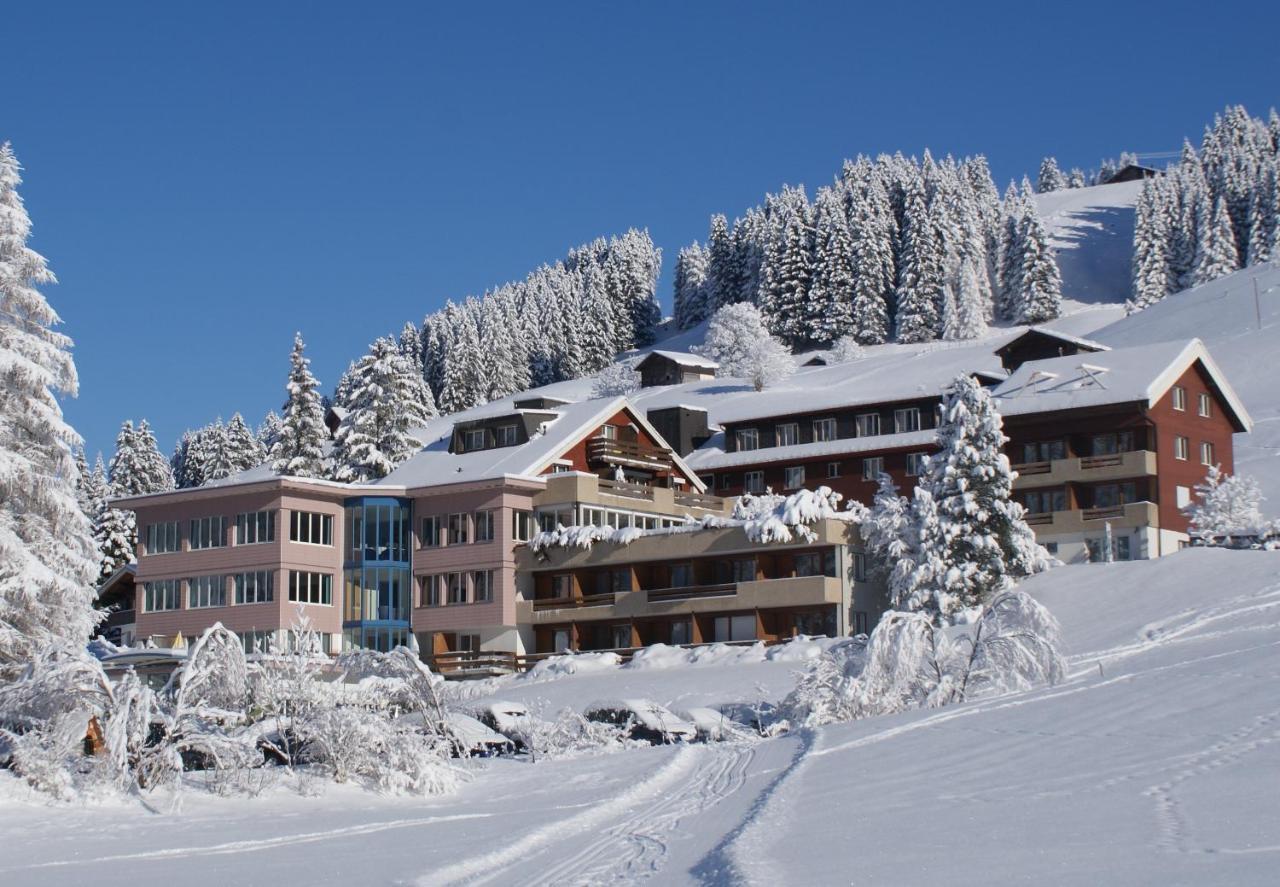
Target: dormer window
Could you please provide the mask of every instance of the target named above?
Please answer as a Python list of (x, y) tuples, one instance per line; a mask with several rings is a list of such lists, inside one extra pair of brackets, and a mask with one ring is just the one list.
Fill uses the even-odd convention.
[(485, 429), (470, 429), (462, 432), (463, 448), (465, 452), (469, 452), (477, 450), (481, 450), (485, 448)]
[(496, 439), (498, 447), (513, 446), (518, 443), (518, 426), (514, 424), (499, 426), (496, 430)]
[(758, 449), (759, 445), (758, 431), (755, 428), (739, 429), (735, 434), (736, 448), (739, 451), (749, 451)]

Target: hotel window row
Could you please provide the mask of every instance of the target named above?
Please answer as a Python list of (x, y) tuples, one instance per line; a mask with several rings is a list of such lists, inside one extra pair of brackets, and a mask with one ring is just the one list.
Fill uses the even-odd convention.
[[(421, 577), (419, 607), (438, 607), (445, 603), (449, 605), (458, 605), (470, 603), (488, 603), (494, 601), (494, 577), (495, 571), (490, 569), (465, 572), (454, 572), (428, 575)], [(468, 578), (470, 582), (470, 594), (468, 597)]]
[[(1171, 400), (1173, 409), (1184, 413), (1187, 408), (1187, 392), (1184, 386), (1174, 386), (1171, 390)], [(1197, 414), (1201, 417), (1210, 418), (1212, 414), (1212, 399), (1209, 394), (1201, 392), (1197, 396)]]
[[(893, 410), (893, 433), (900, 434), (922, 430), (921, 411), (917, 406)], [(871, 437), (881, 435), (881, 414), (876, 412), (855, 415), (854, 420), (854, 437)], [(812, 442), (825, 442), (839, 439), (837, 418), (826, 417), (812, 420)], [(786, 422), (774, 425), (774, 446), (793, 446), (801, 443), (799, 422)], [(735, 449), (740, 452), (761, 449), (760, 431), (756, 428), (742, 428), (735, 431), (734, 436)]]
[[(290, 542), (329, 546), (333, 544), (333, 515), (308, 512), (292, 511), (290, 515)], [(235, 545), (247, 545), (270, 543), (275, 541), (276, 509), (237, 514), (235, 520)], [(228, 520), (226, 516), (205, 516), (188, 521), (188, 547), (191, 551), (226, 547)], [(148, 524), (145, 535), (147, 555), (174, 553), (183, 550), (179, 520)]]
[[(490, 510), (483, 510), (472, 513), (456, 513), (444, 515), (432, 515), (423, 517), (421, 523), (420, 547), (425, 548), (465, 544), (471, 541), (475, 543), (492, 542), (495, 538), (495, 525), (494, 512)], [(513, 528), (518, 532), (519, 526)]]
[[(187, 609), (205, 609), (227, 606), (227, 592), (228, 576), (221, 574), (193, 576), (187, 579)], [(270, 602), (274, 599), (274, 572), (264, 570), (237, 574), (232, 577), (235, 587), (235, 603), (239, 605)], [(150, 581), (144, 584), (143, 612), (155, 612), (182, 609), (182, 579), (174, 578)], [(325, 601), (310, 601), (327, 603), (329, 585), (325, 585)], [(293, 572), (294, 576), (318, 575)]]

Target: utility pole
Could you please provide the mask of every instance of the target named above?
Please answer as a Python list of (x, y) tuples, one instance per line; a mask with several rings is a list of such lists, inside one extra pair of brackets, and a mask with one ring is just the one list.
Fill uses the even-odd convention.
[(1258, 329), (1260, 332), (1262, 329), (1262, 325), (1260, 307), (1260, 298), (1256, 274), (1252, 279), (1253, 287), (1255, 298), (1255, 310)]

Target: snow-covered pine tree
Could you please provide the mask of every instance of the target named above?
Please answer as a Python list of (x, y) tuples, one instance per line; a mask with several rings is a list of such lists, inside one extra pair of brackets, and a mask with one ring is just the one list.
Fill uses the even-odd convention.
[(940, 325), (939, 311), (943, 278), (941, 250), (922, 186), (909, 190), (905, 196), (902, 230), (902, 243), (896, 299), (895, 331), (897, 340), (904, 343), (926, 342), (937, 338)]
[(420, 331), (411, 321), (406, 321), (399, 336), (398, 345), (400, 350), (421, 373), (423, 369), (422, 361), (423, 349), (423, 344)]
[(336, 433), (331, 458), (333, 478), (341, 481), (362, 482), (383, 477), (420, 448), (423, 443), (413, 433), (430, 419), (423, 409), (425, 384), (413, 365), (400, 352), (395, 341), (389, 338), (380, 338), (373, 343), (369, 353), (355, 365), (349, 408)]
[(69, 338), (53, 329), (61, 320), (36, 287), (56, 282), (45, 258), (26, 246), (32, 225), (18, 190), (21, 168), (8, 142), (0, 146), (0, 378), (0, 569), (0, 683), (15, 676), (19, 668), (40, 650), (54, 644), (84, 645), (97, 619), (92, 603), (97, 558), (90, 525), (76, 501), (76, 470), (72, 451), (82, 440), (64, 420), (57, 396), (76, 395), (78, 382)]
[[(496, 292), (488, 294), (479, 302), (478, 313), (479, 351), (485, 359), (483, 400), (489, 402), (529, 386), (528, 353), (522, 346), (522, 327), (514, 310), (511, 288), (506, 287)], [(437, 412), (434, 400), (426, 405), (428, 414), (435, 415)], [(613, 317), (605, 305), (602, 314), (609, 319)], [(598, 274), (596, 266), (590, 264), (589, 269)]]
[(1022, 231), (1022, 217), (1031, 210), (1024, 202), (1011, 182), (1006, 190), (1003, 202), (998, 255), (997, 295), (995, 313), (997, 319), (1012, 320), (1016, 315), (1017, 294), (1021, 292), (1021, 278), (1023, 249), (1020, 239)]
[(1280, 224), (1280, 161), (1274, 160), (1268, 162), (1259, 190), (1255, 192), (1250, 215), (1250, 238), (1247, 265), (1255, 265), (1270, 261), (1276, 254), (1273, 250)]
[(786, 378), (795, 371), (795, 362), (787, 348), (769, 333), (761, 311), (749, 303), (739, 303), (721, 308), (712, 316), (703, 345), (695, 348), (698, 353), (708, 356), (717, 362), (723, 375), (749, 380), (758, 392)]
[(681, 249), (677, 258), (674, 281), (674, 314), (677, 328), (687, 329), (700, 323), (708, 317), (712, 311), (709, 276), (709, 253), (696, 241), (691, 245)]
[(467, 304), (457, 305), (451, 302), (446, 307), (446, 316), (453, 327), (452, 344), (446, 356), (444, 378), (439, 404), (443, 413), (451, 413), (465, 410), (484, 402), (486, 387), (484, 376), (484, 356), (480, 349), (479, 332), (474, 313)]
[(852, 331), (855, 260), (853, 238), (849, 229), (843, 196), (835, 188), (823, 188), (818, 191), (814, 204), (815, 226), (815, 241), (812, 282), (801, 313), (802, 344), (822, 346), (830, 344)]
[(325, 447), (330, 439), (319, 391), (319, 383), (309, 368), (309, 360), (305, 355), (305, 345), (300, 332), (296, 334), (290, 360), (290, 373), (286, 384), (287, 398), (278, 433), (268, 455), (272, 471), (280, 475), (317, 478), (325, 477)]
[(1039, 194), (1062, 190), (1068, 187), (1068, 181), (1061, 171), (1055, 157), (1049, 156), (1044, 158), (1040, 166), (1036, 190)]
[(1068, 188), (1075, 189), (1087, 187), (1088, 182), (1084, 171), (1077, 167), (1073, 167), (1068, 174)]
[(884, 272), (884, 255), (886, 250), (892, 267), (892, 246), (882, 240), (883, 229), (875, 218), (868, 197), (857, 194), (853, 199), (853, 216), (855, 220), (851, 230), (854, 265), (850, 309), (853, 337), (863, 345), (883, 344), (889, 339), (888, 299), (892, 292), (891, 285), (887, 283)]
[(639, 373), (634, 369), (634, 360), (621, 360), (604, 368), (597, 376), (592, 386), (591, 397), (596, 398), (622, 396), (629, 395), (640, 387)]
[(604, 264), (605, 278), (615, 305), (622, 309), (619, 313), (629, 319), (628, 347), (640, 347), (653, 343), (656, 328), (662, 317), (657, 297), (657, 284), (661, 270), (661, 250), (654, 245), (647, 230), (630, 229), (624, 234), (610, 240), (608, 257)]
[(437, 401), (443, 391), (444, 373), (449, 342), (447, 336), (445, 317), (443, 311), (438, 311), (424, 318), (420, 338), (422, 342), (422, 356), (423, 376)]
[(1266, 522), (1261, 509), (1263, 498), (1257, 481), (1247, 476), (1223, 474), (1219, 465), (1209, 466), (1205, 479), (1194, 487), (1195, 497), (1184, 510), (1190, 518), (1190, 534), (1210, 539), (1217, 536), (1262, 532)]
[[(859, 525), (859, 532), (865, 547), (871, 572), (889, 582), (891, 577), (897, 573), (908, 575), (914, 566), (914, 555), (911, 501), (901, 495), (891, 477), (883, 472), (878, 479), (878, 488), (871, 507)], [(897, 570), (898, 562), (907, 561), (903, 570)]]
[(200, 431), (200, 449), (202, 453), (201, 465), (202, 483), (225, 479), (237, 471), (227, 428), (220, 416), (215, 422)]
[(1018, 276), (1020, 287), (1016, 299), (1016, 322), (1027, 324), (1038, 324), (1058, 317), (1061, 312), (1061, 276), (1047, 234), (1037, 212), (1031, 211), (1023, 216), (1018, 240), (1022, 250), (1022, 265)]
[(951, 340), (972, 339), (983, 335), (987, 329), (986, 319), (989, 306), (979, 282), (979, 276), (986, 271), (980, 267), (981, 257), (961, 256), (954, 260), (949, 271), (946, 288), (951, 300), (950, 317), (944, 309), (943, 338)]
[(227, 426), (229, 453), (233, 474), (261, 465), (266, 459), (266, 452), (253, 431), (244, 420), (238, 411), (232, 417)]
[(707, 288), (709, 292), (709, 307), (712, 312), (723, 305), (732, 304), (740, 300), (743, 286), (743, 276), (739, 261), (738, 247), (730, 231), (726, 217), (722, 214), (716, 214), (711, 217), (707, 251)]
[(1236, 248), (1236, 240), (1224, 200), (1218, 199), (1215, 204), (1206, 231), (1206, 235), (1199, 245), (1194, 275), (1195, 284), (1203, 284), (1235, 271), (1239, 266), (1239, 258)]
[(803, 189), (786, 186), (774, 202), (774, 217), (770, 219), (770, 236), (761, 273), (761, 291), (759, 306), (770, 331), (784, 342), (793, 347), (806, 343), (805, 311), (813, 276), (814, 254), (814, 236), (813, 213)]
[(256, 438), (265, 453), (269, 454), (271, 448), (278, 438), (282, 423), (281, 416), (274, 410), (269, 410), (262, 420), (258, 425), (254, 432)]
[(1015, 474), (1001, 448), (1008, 441), (1002, 431), (1002, 421), (987, 391), (969, 376), (958, 376), (945, 393), (938, 433), (940, 452), (931, 457), (917, 490), (917, 508), (913, 522), (918, 546), (913, 587), (906, 600), (899, 602), (910, 609), (926, 610), (941, 624), (953, 622), (967, 610), (977, 607), (1016, 578), (1043, 568), (1046, 559), (1025, 522), (1022, 507), (1010, 498)]
[(1130, 313), (1150, 306), (1161, 300), (1176, 288), (1168, 253), (1167, 213), (1155, 187), (1148, 184), (1142, 190), (1136, 207), (1135, 222), (1133, 270), (1133, 295), (1126, 308)]

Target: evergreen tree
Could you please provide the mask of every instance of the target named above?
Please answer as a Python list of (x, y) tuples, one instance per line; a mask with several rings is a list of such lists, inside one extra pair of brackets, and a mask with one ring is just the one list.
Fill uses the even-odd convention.
[(53, 643), (85, 644), (96, 620), (92, 605), (96, 557), (89, 523), (80, 509), (76, 494), (77, 473), (72, 451), (82, 441), (63, 417), (57, 395), (76, 395), (78, 382), (69, 338), (53, 329), (61, 320), (37, 287), (56, 282), (45, 258), (26, 246), (32, 226), (19, 192), (20, 166), (8, 142), (0, 144), (0, 377), (0, 578), (0, 684), (16, 675), (22, 664)]
[(709, 306), (711, 310), (740, 301), (743, 284), (743, 275), (739, 260), (739, 248), (730, 232), (725, 215), (717, 214), (711, 217), (707, 251), (707, 285)]
[(926, 342), (937, 338), (940, 327), (939, 311), (942, 293), (942, 256), (922, 187), (916, 187), (907, 193), (903, 218), (901, 258), (897, 291), (897, 309), (895, 320), (897, 340), (904, 343)]
[(1022, 249), (1022, 264), (1019, 276), (1020, 289), (1016, 298), (1018, 323), (1035, 324), (1056, 318), (1061, 312), (1061, 276), (1044, 228), (1037, 213), (1029, 211), (1023, 218), (1018, 240)]
[(680, 250), (676, 262), (674, 282), (674, 314), (676, 326), (681, 329), (691, 328), (709, 317), (712, 312), (712, 302), (713, 296), (710, 292), (709, 269), (709, 252), (696, 242)]
[(828, 345), (849, 333), (854, 327), (852, 312), (855, 283), (854, 279), (856, 259), (853, 240), (842, 196), (834, 189), (826, 188), (819, 191), (815, 204), (816, 227), (813, 280), (801, 316), (805, 344)]
[(280, 475), (319, 478), (325, 476), (325, 449), (329, 436), (319, 392), (319, 383), (309, 369), (310, 360), (304, 354), (305, 346), (301, 333), (296, 333), (290, 360), (290, 371), (286, 389), (288, 395), (278, 434), (269, 452), (272, 471)]
[(913, 533), (916, 541), (912, 582), (900, 606), (930, 612), (936, 621), (945, 625), (981, 603), (1016, 579), (1043, 567), (1045, 558), (1023, 518), (1023, 508), (1010, 498), (1015, 474), (1001, 448), (1008, 441), (989, 393), (969, 376), (959, 376), (946, 391), (938, 433), (940, 452), (931, 458), (917, 489), (913, 510)]
[(947, 318), (944, 310), (943, 338), (951, 340), (973, 339), (983, 335), (987, 329), (986, 317), (989, 306), (979, 282), (979, 257), (965, 256), (953, 261), (948, 278), (947, 290), (952, 301), (951, 316)]
[(1142, 309), (1161, 300), (1176, 287), (1168, 257), (1167, 216), (1154, 188), (1144, 187), (1137, 205), (1135, 221), (1135, 248), (1133, 264), (1133, 297), (1126, 307), (1130, 312)]
[(238, 470), (232, 449), (227, 427), (219, 417), (215, 423), (203, 429), (200, 434), (199, 463), (199, 473), (202, 477), (202, 484), (228, 478)]
[(1201, 242), (1195, 270), (1195, 283), (1201, 285), (1237, 270), (1239, 265), (1236, 242), (1224, 201), (1220, 199), (1216, 203), (1207, 230), (1207, 237)]
[(630, 230), (610, 242), (608, 258), (604, 262), (605, 279), (621, 317), (625, 317), (630, 334), (626, 337), (630, 346), (639, 347), (651, 344), (661, 315), (657, 297), (657, 285), (661, 269), (661, 251), (655, 247), (647, 231)]
[(1084, 171), (1079, 168), (1072, 168), (1068, 176), (1068, 188), (1075, 189), (1087, 187), (1087, 180)]
[(486, 387), (484, 376), (484, 357), (480, 349), (479, 332), (473, 312), (466, 306), (459, 306), (451, 302), (446, 307), (446, 317), (453, 328), (453, 341), (445, 360), (444, 382), (439, 402), (441, 410), (446, 414), (465, 410), (484, 402)]
[(268, 454), (280, 436), (282, 425), (282, 417), (273, 410), (269, 410), (257, 428), (255, 433), (259, 443)]
[(1066, 178), (1060, 170), (1054, 157), (1049, 156), (1044, 158), (1041, 164), (1036, 189), (1038, 193), (1045, 193), (1066, 189), (1068, 185)]
[(389, 338), (381, 338), (374, 342), (369, 353), (355, 365), (351, 386), (350, 406), (336, 433), (331, 457), (333, 477), (339, 481), (364, 482), (384, 477), (421, 447), (423, 443), (414, 433), (430, 419), (423, 409), (425, 384), (412, 363), (401, 354), (395, 341)]
[(266, 458), (266, 452), (239, 412), (233, 415), (227, 426), (227, 436), (232, 473), (238, 473), (260, 465)]
[(891, 293), (892, 277), (886, 277), (884, 260), (887, 253), (890, 274), (892, 269), (892, 244), (877, 220), (869, 198), (865, 195), (856, 195), (853, 199), (852, 215), (854, 220), (851, 231), (854, 262), (850, 311), (853, 337), (862, 345), (885, 344), (889, 336), (888, 299)]
[(769, 330), (791, 346), (805, 343), (804, 313), (813, 274), (813, 226), (812, 213), (803, 189), (787, 187), (771, 202), (772, 214), (769, 220), (769, 238), (766, 244), (761, 272), (759, 306)]

